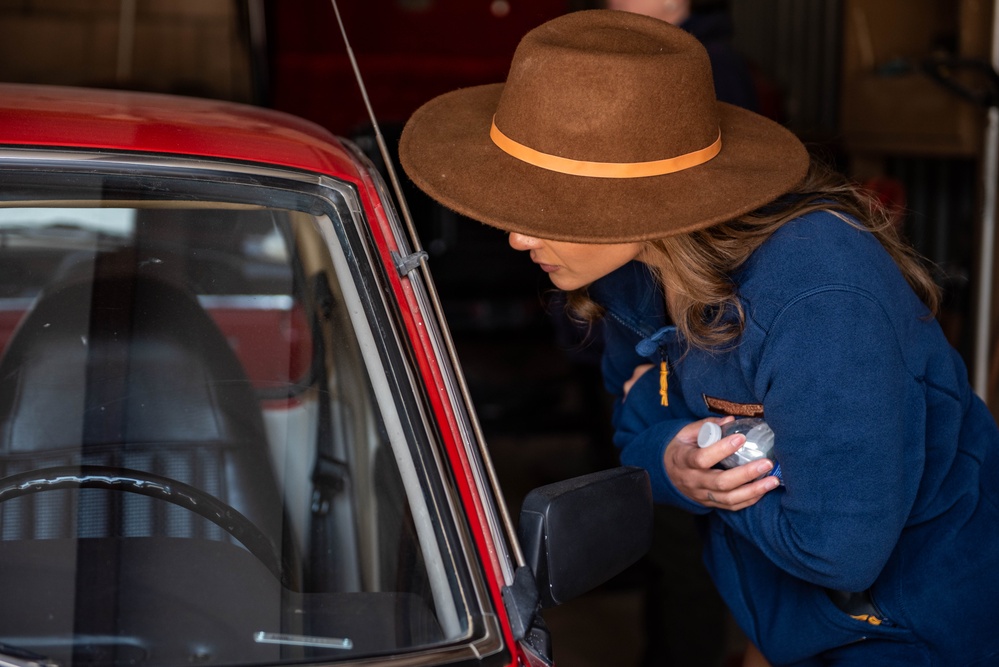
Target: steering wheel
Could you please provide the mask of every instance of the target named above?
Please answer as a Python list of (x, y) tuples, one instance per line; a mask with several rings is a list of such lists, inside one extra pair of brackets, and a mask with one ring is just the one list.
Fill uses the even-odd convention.
[(109, 466), (89, 465), (69, 466), (43, 468), (16, 474), (0, 479), (0, 502), (47, 490), (93, 488), (134, 493), (173, 503), (199, 515), (220, 527), (246, 547), (248, 551), (261, 561), (278, 580), (283, 582), (281, 555), (271, 540), (249, 519), (231, 506), (195, 487), (172, 479), (139, 470)]

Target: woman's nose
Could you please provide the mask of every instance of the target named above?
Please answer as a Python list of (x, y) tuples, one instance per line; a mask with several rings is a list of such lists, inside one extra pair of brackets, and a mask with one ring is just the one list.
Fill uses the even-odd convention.
[(540, 246), (540, 239), (515, 232), (511, 232), (509, 236), (509, 243), (512, 248), (516, 250), (528, 250), (536, 248)]

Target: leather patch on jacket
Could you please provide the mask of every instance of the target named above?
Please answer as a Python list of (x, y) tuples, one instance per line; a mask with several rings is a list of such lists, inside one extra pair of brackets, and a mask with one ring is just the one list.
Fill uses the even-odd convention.
[(759, 418), (763, 417), (764, 413), (763, 405), (756, 403), (738, 403), (702, 394), (703, 399), (707, 407), (711, 410), (722, 414), (743, 417), (754, 417)]

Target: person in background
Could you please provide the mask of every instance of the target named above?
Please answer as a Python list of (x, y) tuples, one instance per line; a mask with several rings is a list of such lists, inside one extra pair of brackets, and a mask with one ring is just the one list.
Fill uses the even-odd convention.
[[(628, 12), (598, 10), (571, 13), (535, 28), (520, 41), (505, 83), (461, 89), (433, 99), (412, 114), (399, 141), (400, 162), (414, 183), (446, 207), (509, 233), (510, 246), (529, 254), (580, 316), (604, 322), (602, 371), (605, 385), (616, 397), (612, 424), (621, 462), (648, 470), (655, 500), (697, 514), (704, 528), (706, 566), (737, 623), (770, 663), (779, 667), (981, 665), (999, 662), (999, 576), (999, 426), (968, 383), (967, 370), (933, 316), (941, 296), (926, 267), (864, 192), (813, 160), (793, 133), (756, 113), (716, 101), (707, 51), (692, 35), (664, 21)], [(722, 470), (715, 467), (747, 441), (737, 433), (700, 448), (697, 434), (705, 424), (725, 424), (735, 416), (763, 416), (773, 430), (781, 477), (768, 459)]]
[(602, 8), (632, 12), (660, 19), (682, 28), (697, 38), (707, 50), (710, 59), (717, 100), (731, 104), (757, 112), (761, 112), (757, 78), (749, 61), (734, 48), (733, 41), (733, 24), (724, 2), (701, 0), (583, 0), (582, 7), (590, 9)]

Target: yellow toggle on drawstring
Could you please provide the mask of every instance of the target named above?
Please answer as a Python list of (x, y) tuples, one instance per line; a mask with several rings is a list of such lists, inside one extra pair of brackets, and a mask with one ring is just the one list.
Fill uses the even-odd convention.
[(877, 626), (881, 625), (884, 622), (879, 618), (873, 615), (864, 614), (862, 615), (851, 615), (851, 617), (857, 620), (861, 621), (865, 621), (870, 624)]
[(660, 388), (659, 392), (661, 399), (661, 406), (669, 406), (668, 395), (668, 376), (669, 374), (667, 361), (665, 358), (661, 360), (660, 367)]

